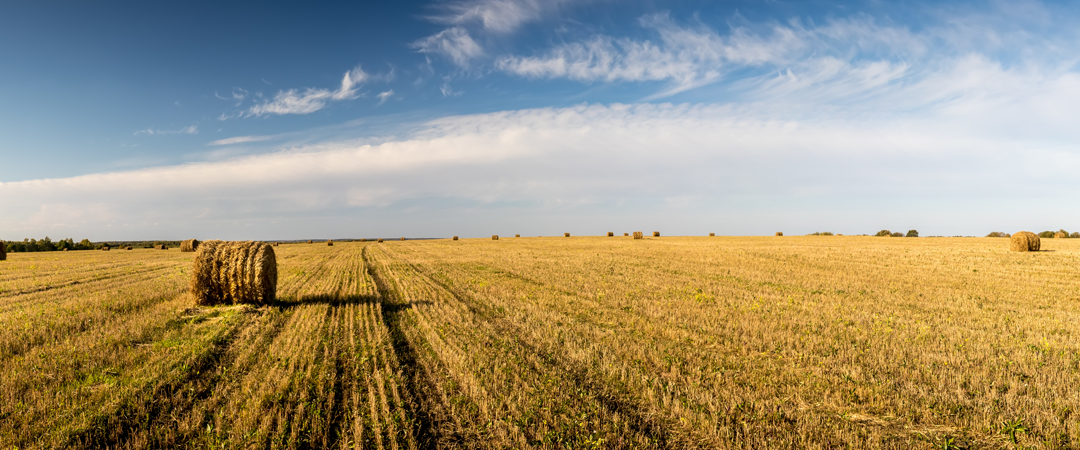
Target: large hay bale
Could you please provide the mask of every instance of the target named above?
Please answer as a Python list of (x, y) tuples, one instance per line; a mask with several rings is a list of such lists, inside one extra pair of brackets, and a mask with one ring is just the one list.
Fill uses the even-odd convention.
[(327, 246), (332, 246), (334, 245), (332, 240), (327, 240), (326, 242)]
[(246, 303), (260, 305), (271, 303), (276, 299), (277, 275), (276, 256), (271, 245), (260, 242), (231, 242), (213, 240), (202, 243), (196, 253), (193, 264), (191, 283), (191, 291), (197, 305), (234, 304)]
[(1056, 232), (1054, 236), (1054, 238), (1060, 239), (1062, 238), (1066, 238), (1068, 237), (1065, 233), (1061, 232)]
[(181, 252), (195, 252), (200, 244), (200, 240), (192, 239), (182, 241), (180, 246)]
[(492, 238), (492, 240), (496, 240), (496, 242), (499, 238), (498, 235), (493, 235)]
[(634, 233), (633, 231), (633, 239), (643, 239), (643, 232), (639, 231), (635, 231)]
[(609, 237), (613, 237), (614, 236), (614, 232), (609, 232), (611, 231), (607, 232), (607, 236)]
[(457, 241), (459, 239), (458, 236), (454, 236), (453, 235), (452, 240)]
[(1039, 251), (1041, 246), (1040, 238), (1034, 233), (1026, 231), (1021, 231), (1011, 235), (1010, 247), (1010, 251), (1028, 252), (1033, 251)]
[(3, 261), (7, 259), (7, 253), (6, 242), (0, 240), (0, 261)]
[(660, 237), (660, 232), (658, 231), (654, 231), (653, 233), (653, 237)]
[(775, 233), (775, 236), (783, 236), (783, 232), (779, 232), (779, 231)]

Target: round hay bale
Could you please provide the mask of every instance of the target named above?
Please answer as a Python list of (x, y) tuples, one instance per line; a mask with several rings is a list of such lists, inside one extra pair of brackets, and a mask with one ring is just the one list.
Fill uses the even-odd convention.
[(197, 239), (190, 239), (182, 241), (180, 246), (181, 252), (195, 252), (197, 249), (200, 243)]
[(332, 246), (334, 245), (332, 240), (327, 240), (326, 242), (327, 246)]
[(515, 237), (520, 238), (520, 234), (515, 234)]
[(570, 233), (564, 233), (564, 237), (570, 237)]
[(775, 233), (775, 236), (783, 236), (783, 232), (779, 232), (779, 231)]
[(66, 252), (70, 250), (67, 248), (63, 248), (62, 252), (63, 251)]
[(312, 240), (308, 240), (307, 242), (308, 244), (312, 244), (313, 242)]
[(129, 251), (134, 249), (133, 248), (132, 246), (128, 246), (124, 249)]
[(1041, 246), (1040, 238), (1034, 233), (1026, 231), (1021, 231), (1011, 235), (1010, 241), (1010, 251), (1026, 252), (1039, 251)]
[(405, 237), (401, 237), (400, 239), (401, 241), (405, 241), (406, 239)]
[(630, 235), (629, 233), (625, 233), (624, 231), (624, 237), (630, 236)]
[(710, 238), (711, 237), (714, 237), (715, 235), (715, 233), (709, 233)]
[(110, 251), (110, 247), (108, 246), (104, 246), (100, 249), (103, 251)]
[(613, 237), (614, 236), (614, 232), (609, 232), (611, 231), (607, 232), (607, 236), (609, 237)]
[(643, 232), (639, 231), (635, 231), (634, 233), (633, 231), (633, 239), (643, 239)]
[(366, 242), (366, 239), (364, 238), (362, 238), (358, 241), (362, 242)]
[(236, 304), (243, 303), (261, 305), (272, 303), (276, 299), (277, 276), (276, 256), (271, 245), (260, 242), (231, 242), (213, 240), (202, 243), (196, 253), (193, 264), (191, 283), (191, 291), (197, 305)]
[(1054, 238), (1060, 239), (1069, 237), (1064, 233), (1060, 232), (1056, 232), (1054, 236)]
[(496, 242), (499, 238), (498, 235), (493, 235), (492, 238), (492, 240), (496, 240)]
[(385, 240), (381, 239), (378, 239), (377, 242), (379, 243), (381, 243)]
[(654, 231), (653, 233), (653, 237), (660, 237), (660, 232), (658, 231)]
[(459, 239), (458, 236), (454, 236), (453, 235), (452, 240), (457, 241)]
[(273, 247), (279, 246), (280, 243), (279, 242), (275, 242), (271, 245), (273, 246), (275, 246)]

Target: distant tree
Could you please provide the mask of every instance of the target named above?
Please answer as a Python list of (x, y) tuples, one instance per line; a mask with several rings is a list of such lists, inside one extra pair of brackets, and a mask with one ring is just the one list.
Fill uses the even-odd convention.
[(1044, 231), (1037, 234), (1041, 238), (1054, 238), (1055, 232), (1053, 231)]
[(893, 237), (904, 237), (904, 234), (900, 232), (894, 232), (890, 235)]
[(827, 232), (815, 232), (807, 235), (812, 236), (834, 236), (834, 233), (825, 231)]
[(912, 229), (907, 232), (906, 237), (919, 237), (919, 234), (917, 230)]
[(1080, 232), (1073, 232), (1068, 236), (1071, 238), (1080, 238)]
[(891, 231), (886, 229), (887, 230), (882, 230), (876, 233), (875, 236), (878, 237), (886, 237), (894, 235)]
[(1061, 229), (1057, 232), (1063, 234), (1065, 238), (1069, 238), (1071, 236), (1070, 232), (1067, 231), (1063, 229)]
[(995, 231), (988, 234), (986, 237), (993, 237), (997, 238), (1004, 237), (1008, 237), (1010, 236), (1003, 232), (999, 232)]

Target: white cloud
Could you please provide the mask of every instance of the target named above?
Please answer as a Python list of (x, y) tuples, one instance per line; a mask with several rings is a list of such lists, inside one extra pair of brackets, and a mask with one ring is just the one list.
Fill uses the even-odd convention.
[(273, 136), (238, 136), (236, 137), (221, 139), (210, 142), (208, 145), (215, 146), (230, 145), (246, 143), (259, 142), (273, 139)]
[(182, 134), (198, 134), (198, 129), (197, 125), (192, 125), (183, 128), (171, 130), (165, 130), (150, 128), (144, 130), (140, 130), (133, 133), (135, 135), (159, 135)]
[(394, 93), (393, 89), (380, 93), (375, 97), (379, 99), (379, 105), (383, 104), (384, 102), (394, 95)]
[(566, 4), (575, 2), (575, 0), (468, 0), (450, 3), (443, 6), (444, 14), (431, 18), (435, 21), (457, 25), (479, 23), (485, 30), (502, 33), (513, 31), (523, 24), (537, 20)]
[(412, 45), (420, 52), (427, 54), (439, 54), (448, 58), (458, 66), (467, 67), (471, 60), (484, 54), (480, 46), (476, 43), (465, 29), (460, 27), (452, 27), (416, 42)]
[(358, 95), (357, 90), (362, 83), (367, 80), (368, 76), (361, 68), (358, 67), (344, 74), (340, 88), (335, 91), (325, 89), (307, 88), (302, 91), (295, 89), (277, 92), (272, 100), (253, 106), (247, 111), (246, 116), (251, 116), (297, 114), (308, 114), (323, 109), (329, 101), (337, 101), (355, 99)]
[[(514, 215), (533, 218), (585, 208), (570, 217), (601, 217), (605, 207), (685, 224), (702, 211), (746, 216), (739, 224), (765, 223), (763, 217), (779, 217), (790, 223), (825, 223), (840, 216), (866, 227), (845, 232), (864, 232), (882, 228), (865, 222), (898, 215), (967, 234), (1011, 225), (1022, 216), (1028, 228), (1080, 221), (1080, 214), (1060, 210), (1077, 187), (1074, 175), (1080, 168), (1080, 155), (1074, 149), (1080, 133), (1070, 119), (1080, 113), (1080, 75), (1030, 65), (1007, 67), (982, 57), (961, 58), (902, 89), (880, 82), (908, 69), (901, 66), (854, 66), (864, 74), (850, 81), (859, 104), (831, 105), (829, 99), (851, 95), (826, 88), (808, 90), (780, 75), (773, 84), (754, 87), (760, 101), (716, 105), (618, 104), (535, 109), (453, 117), (432, 121), (405, 139), (375, 145), (335, 142), (234, 159), (66, 178), (0, 183), (0, 228), (8, 233), (39, 234), (66, 229), (105, 230), (110, 223), (160, 222), (179, 234), (212, 228), (235, 234), (272, 230), (271, 221), (292, 223), (299, 234), (352, 222), (326, 219), (327, 214), (344, 214), (346, 218), (379, 217), (388, 231), (409, 225), (429, 236), (445, 233), (432, 210), (444, 204), (467, 204), (473, 227), (486, 220), (506, 220), (499, 205), (529, 205)], [(385, 218), (398, 205), (421, 205), (426, 220)], [(940, 101), (916, 101), (924, 110), (918, 115), (904, 113), (905, 103), (915, 97)], [(367, 208), (383, 209), (372, 217)]]

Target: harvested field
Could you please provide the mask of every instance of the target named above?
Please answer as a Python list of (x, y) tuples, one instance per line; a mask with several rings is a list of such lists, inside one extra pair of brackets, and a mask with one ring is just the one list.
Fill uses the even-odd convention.
[(15, 253), (0, 268), (0, 442), (6, 448), (198, 447), (255, 448), (900, 448), (1067, 448), (1080, 442), (1078, 368), (1080, 364), (1080, 277), (1080, 240), (1048, 239), (1040, 252), (1010, 252), (1007, 240), (987, 238), (790, 237), (785, 238), (677, 237), (637, 240), (522, 238), (493, 245), (485, 239), (407, 241), (385, 246), (359, 242), (325, 246), (276, 247), (279, 279), (275, 304), (196, 307), (189, 292), (193, 253), (151, 251)]

